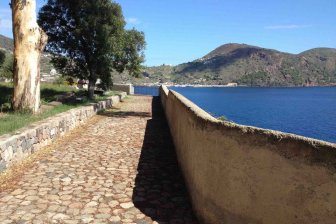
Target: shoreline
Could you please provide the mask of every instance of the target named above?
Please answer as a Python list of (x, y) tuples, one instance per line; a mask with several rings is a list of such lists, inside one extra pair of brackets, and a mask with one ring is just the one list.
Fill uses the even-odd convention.
[[(336, 85), (330, 85), (312, 86), (253, 86), (239, 85), (235, 86), (219, 85), (205, 85), (179, 84), (173, 85), (165, 84), (161, 84), (169, 87), (183, 87), (202, 88), (243, 88), (241, 87), (246, 88), (313, 88), (332, 87), (336, 87)], [(159, 87), (162, 85), (154, 84), (138, 84), (140, 85), (134, 84), (134, 86), (141, 87)]]

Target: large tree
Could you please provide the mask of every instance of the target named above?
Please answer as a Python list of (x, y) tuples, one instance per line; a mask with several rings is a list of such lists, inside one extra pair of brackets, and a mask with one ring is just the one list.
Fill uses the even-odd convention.
[(14, 82), (13, 107), (15, 111), (25, 111), (38, 112), (40, 105), (40, 57), (47, 40), (47, 37), (39, 27), (36, 20), (36, 4), (35, 0), (11, 0), (13, 29), (14, 43)]
[(140, 65), (143, 61), (143, 51), (145, 44), (143, 33), (133, 30), (125, 30), (125, 22), (120, 5), (109, 0), (48, 0), (47, 4), (40, 9), (38, 21), (40, 25), (49, 36), (49, 41), (47, 45), (46, 50), (53, 53), (53, 63), (63, 74), (89, 80), (89, 97), (92, 98), (94, 94), (95, 84), (99, 77), (107, 89), (112, 84), (111, 73), (113, 69), (121, 72), (125, 69), (129, 70), (131, 74), (138, 74)]

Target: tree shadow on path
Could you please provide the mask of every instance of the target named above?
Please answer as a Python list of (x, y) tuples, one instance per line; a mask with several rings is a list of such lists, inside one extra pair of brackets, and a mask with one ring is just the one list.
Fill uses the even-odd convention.
[(191, 204), (177, 160), (174, 147), (167, 123), (158, 97), (154, 97), (152, 103), (152, 119), (148, 120), (142, 149), (138, 167), (138, 173), (136, 177), (135, 185), (132, 199), (134, 204), (140, 211), (153, 220), (159, 223), (198, 223), (193, 213)]

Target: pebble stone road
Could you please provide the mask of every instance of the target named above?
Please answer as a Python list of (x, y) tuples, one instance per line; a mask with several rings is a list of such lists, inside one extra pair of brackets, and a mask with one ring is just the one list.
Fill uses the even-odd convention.
[(165, 223), (174, 224), (191, 223), (197, 223), (194, 215), (180, 171), (178, 167), (173, 145), (165, 119), (158, 98), (146, 96), (132, 96), (123, 103), (117, 105), (117, 109), (109, 110), (95, 116), (92, 121), (76, 130), (77, 134), (64, 143), (51, 145), (56, 149), (49, 157), (35, 163), (33, 168), (26, 171), (13, 189), (0, 192), (0, 223), (136, 223), (140, 224)]

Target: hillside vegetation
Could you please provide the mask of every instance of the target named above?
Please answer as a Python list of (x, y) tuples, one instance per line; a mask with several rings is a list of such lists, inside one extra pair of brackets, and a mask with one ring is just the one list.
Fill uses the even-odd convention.
[(226, 84), (230, 82), (235, 82), (240, 85), (255, 86), (297, 86), (336, 85), (336, 49), (326, 48), (318, 48), (309, 50), (296, 55), (258, 47), (242, 44), (227, 44), (219, 47), (203, 57), (195, 61), (178, 65), (173, 67), (162, 69), (162, 67), (147, 68), (143, 76), (150, 77), (154, 82), (158, 80), (157, 76), (160, 76), (159, 80), (163, 82), (168, 80), (181, 84)]
[[(132, 77), (125, 73), (113, 72), (113, 80), (115, 83), (120, 82), (131, 82), (135, 84), (154, 83), (198, 84), (226, 84), (230, 82), (235, 82), (240, 85), (255, 86), (315, 86), (336, 85), (336, 49), (330, 48), (317, 48), (305, 51), (299, 54), (291, 54), (244, 44), (226, 44), (217, 48), (201, 58), (191, 62), (185, 63), (175, 66), (164, 65), (151, 67), (144, 67), (142, 75), (137, 78)], [(42, 74), (48, 74), (53, 67), (50, 61), (50, 56), (44, 55), (41, 60), (41, 70)], [(4, 36), (0, 35), (0, 47), (10, 51), (13, 49), (13, 40)]]
[(7, 37), (0, 34), (0, 48), (4, 49), (8, 51), (13, 51), (14, 47), (13, 41), (12, 39)]
[[(12, 54), (14, 47), (13, 39), (6, 37), (0, 34), (0, 49), (5, 50), (6, 53), (6, 57), (5, 61), (12, 61), (12, 59), (10, 59), (14, 56)], [(54, 67), (51, 63), (51, 56), (48, 54), (43, 54), (41, 58), (41, 74), (43, 75), (47, 74), (47, 76)], [(0, 73), (2, 72), (0, 69)], [(1, 77), (1, 73), (0, 75)]]

